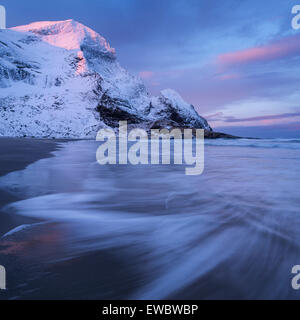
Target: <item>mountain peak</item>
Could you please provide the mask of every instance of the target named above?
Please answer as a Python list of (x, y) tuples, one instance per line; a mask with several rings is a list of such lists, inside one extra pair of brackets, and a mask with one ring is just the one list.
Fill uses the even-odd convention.
[(1, 90), (0, 101), (0, 136), (26, 136), (43, 137), (94, 138), (100, 128), (110, 127), (115, 129), (118, 125), (120, 120), (127, 119), (132, 127), (140, 125), (147, 130), (154, 128), (176, 127), (183, 128), (203, 128), (210, 131), (211, 129), (205, 119), (199, 116), (191, 105), (187, 103), (173, 90), (164, 90), (159, 97), (150, 96), (140, 79), (131, 75), (119, 65), (112, 49), (103, 37), (91, 29), (73, 20), (69, 19), (64, 21), (51, 21), (37, 22), (7, 30), (0, 30), (0, 86)]
[(112, 48), (110, 46), (106, 40), (96, 32), (82, 24), (72, 19), (60, 21), (43, 21), (31, 23), (27, 25), (19, 26), (10, 29), (20, 32), (30, 32), (35, 34), (39, 36), (46, 42), (54, 46), (60, 47), (69, 50), (81, 50), (81, 45), (86, 45), (91, 46), (97, 48), (106, 53), (115, 54), (115, 50)]

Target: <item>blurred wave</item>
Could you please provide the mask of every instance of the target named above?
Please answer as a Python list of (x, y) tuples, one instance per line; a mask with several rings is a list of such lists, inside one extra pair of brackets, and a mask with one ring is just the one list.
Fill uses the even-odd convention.
[[(66, 262), (69, 275), (80, 266), (81, 274), (92, 273), (75, 285), (80, 280), (72, 278), (72, 286), (68, 289), (54, 291), (57, 297), (61, 291), (69, 298), (121, 298), (152, 299), (178, 298), (187, 299), (228, 299), (233, 298), (246, 299), (297, 298), (296, 293), (290, 286), (292, 265), (299, 264), (300, 248), (300, 201), (299, 192), (300, 164), (299, 149), (289, 147), (297, 144), (298, 140), (276, 141), (217, 140), (207, 142), (205, 149), (205, 172), (199, 176), (185, 176), (184, 166), (174, 165), (113, 165), (101, 166), (96, 163), (95, 155), (98, 144), (92, 141), (69, 142), (51, 158), (38, 161), (22, 171), (13, 172), (0, 179), (0, 187), (22, 196), (23, 200), (11, 204), (5, 209), (22, 215), (39, 218), (49, 223), (49, 228), (44, 224), (19, 229), (7, 235), (4, 240), (18, 244), (32, 233), (41, 230), (34, 250), (29, 246), (22, 246), (20, 255), (25, 257), (29, 268), (39, 263), (59, 265)], [(43, 246), (47, 234), (55, 251), (46, 255)], [(79, 261), (96, 252), (101, 258), (89, 258), (83, 267)], [(33, 283), (42, 291), (43, 283), (41, 274), (39, 284)], [(28, 297), (21, 289), (17, 289), (19, 297)], [(53, 232), (53, 224), (60, 227), (59, 232)], [(51, 273), (60, 274), (62, 266)], [(64, 287), (66, 283), (57, 283), (57, 288)], [(274, 145), (289, 145), (274, 149)], [(126, 270), (125, 275), (120, 276), (120, 270)], [(252, 145), (257, 143), (259, 147), (253, 150)], [(105, 257), (111, 254), (115, 259)], [(45, 287), (43, 293), (51, 289)]]

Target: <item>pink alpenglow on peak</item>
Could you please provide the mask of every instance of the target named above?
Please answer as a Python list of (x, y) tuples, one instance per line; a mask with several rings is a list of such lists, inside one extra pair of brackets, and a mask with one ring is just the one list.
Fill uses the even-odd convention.
[(84, 59), (84, 55), (82, 51), (78, 51), (77, 56), (79, 62), (77, 64), (76, 74), (83, 74), (88, 71), (88, 68), (86, 60)]
[(91, 29), (71, 19), (70, 20), (60, 21), (51, 21), (35, 22), (27, 25), (15, 27), (10, 29), (20, 32), (31, 32), (42, 37), (43, 41), (47, 42), (54, 46), (63, 48), (69, 50), (81, 50), (81, 46), (85, 44), (94, 47), (100, 48), (101, 51), (109, 53), (113, 55), (115, 54), (115, 49), (110, 47), (110, 46), (104, 38), (97, 33)]

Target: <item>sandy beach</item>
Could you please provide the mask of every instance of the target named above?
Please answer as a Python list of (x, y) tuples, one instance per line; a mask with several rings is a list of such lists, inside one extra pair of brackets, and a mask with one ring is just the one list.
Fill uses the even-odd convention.
[[(1, 151), (0, 156), (0, 177), (14, 171), (25, 169), (30, 164), (40, 159), (51, 157), (51, 153), (59, 148), (58, 141), (54, 140), (38, 139), (10, 138), (0, 138), (0, 147)], [(1, 209), (7, 204), (22, 199), (4, 190), (0, 189), (0, 237), (17, 226), (24, 224), (29, 224), (37, 220), (34, 219), (13, 214), (6, 215)]]

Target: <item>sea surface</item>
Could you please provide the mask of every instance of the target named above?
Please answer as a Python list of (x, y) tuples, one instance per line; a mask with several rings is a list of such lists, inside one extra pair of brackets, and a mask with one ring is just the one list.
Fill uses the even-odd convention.
[(205, 165), (203, 174), (196, 176), (185, 175), (185, 165), (98, 165), (95, 154), (100, 143), (93, 141), (73, 141), (61, 144), (61, 148), (53, 153), (54, 157), (40, 160), (21, 170), (12, 172), (0, 178), (0, 188), (22, 200), (6, 204), (0, 215), (16, 214), (34, 219), (34, 223), (21, 225), (0, 235), (0, 262), (7, 270), (7, 289), (4, 293), (0, 292), (0, 299), (232, 299), (300, 299), (300, 292), (291, 288), (292, 267), (300, 263), (300, 139), (277, 139), (257, 140), (253, 139), (225, 140), (206, 140), (205, 147)]

